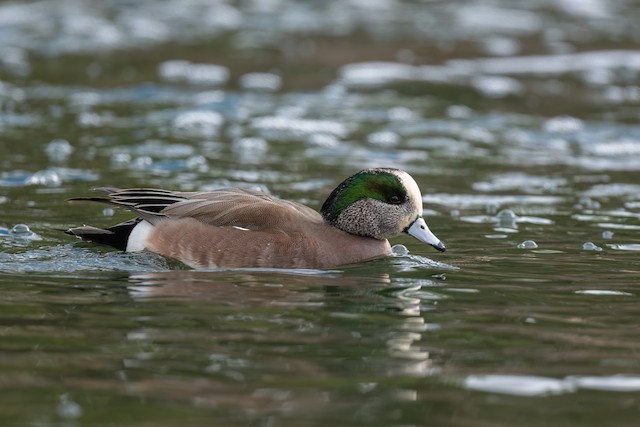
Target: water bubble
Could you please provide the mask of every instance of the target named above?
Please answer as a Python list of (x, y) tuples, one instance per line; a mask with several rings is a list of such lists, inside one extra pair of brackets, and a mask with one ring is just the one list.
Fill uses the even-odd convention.
[(135, 170), (141, 170), (150, 168), (153, 164), (153, 159), (149, 156), (142, 156), (135, 158), (131, 163), (131, 168)]
[(53, 186), (57, 186), (61, 185), (62, 181), (61, 177), (56, 171), (52, 170), (43, 170), (34, 173), (25, 180), (25, 185), (34, 185)]
[(15, 235), (22, 234), (30, 234), (32, 233), (29, 227), (25, 224), (17, 224), (11, 229), (10, 233)]
[(70, 156), (73, 151), (73, 147), (71, 145), (67, 140), (63, 139), (54, 139), (47, 144), (45, 148), (45, 152), (52, 161), (64, 161)]
[(517, 216), (513, 210), (509, 209), (504, 209), (499, 212), (496, 216), (496, 226), (499, 228), (517, 229), (517, 223), (516, 225)]
[(116, 165), (125, 165), (129, 164), (132, 160), (132, 158), (131, 154), (127, 153), (114, 153), (111, 158), (113, 164)]
[(208, 165), (208, 163), (205, 157), (200, 155), (190, 156), (186, 161), (186, 167), (189, 169), (193, 169), (205, 172)]
[(82, 407), (77, 403), (69, 398), (68, 394), (64, 394), (59, 397), (59, 401), (56, 410), (57, 414), (61, 417), (69, 419), (75, 419), (81, 417), (83, 412)]
[(585, 250), (598, 251), (602, 251), (602, 248), (598, 246), (591, 242), (585, 242), (582, 247), (584, 251)]
[(99, 127), (103, 125), (103, 119), (98, 113), (85, 111), (79, 114), (77, 118), (77, 124), (81, 127)]
[(606, 230), (602, 232), (602, 238), (605, 239), (612, 239), (614, 235), (614, 232), (609, 230)]
[(576, 208), (581, 209), (599, 209), (602, 205), (597, 201), (585, 196), (580, 198), (579, 202), (576, 206)]
[(30, 230), (30, 228), (25, 224), (17, 224), (9, 230), (5, 234), (10, 237), (20, 240), (27, 240), (31, 241), (36, 240), (42, 240), (42, 237)]
[(534, 249), (538, 247), (537, 243), (535, 241), (531, 240), (526, 240), (517, 245), (518, 250), (519, 249)]
[(405, 256), (409, 254), (409, 251), (404, 245), (400, 244), (396, 244), (391, 248), (392, 250), (393, 255), (398, 256)]

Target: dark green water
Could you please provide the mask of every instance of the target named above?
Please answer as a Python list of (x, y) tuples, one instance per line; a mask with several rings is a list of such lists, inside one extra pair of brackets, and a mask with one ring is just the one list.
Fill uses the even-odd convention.
[[(0, 426), (460, 426), (636, 426), (640, 417), (640, 290), (640, 73), (637, 24), (640, 11), (632, 2), (399, 2), (333, 2), (331, 6), (292, 0), (277, 2), (86, 2), (81, 1), (0, 2), (0, 291)], [(63, 201), (102, 185), (197, 190), (226, 186), (259, 187), (318, 209), (335, 184), (356, 171), (373, 165), (407, 169), (422, 189), (428, 226), (448, 247), (443, 254), (406, 237), (394, 239), (410, 253), (330, 271), (225, 270), (195, 271), (152, 254), (125, 254), (77, 241), (59, 231), (86, 223), (101, 227), (128, 218), (128, 213)], [(9, 232), (16, 224), (26, 224), (34, 234)]]

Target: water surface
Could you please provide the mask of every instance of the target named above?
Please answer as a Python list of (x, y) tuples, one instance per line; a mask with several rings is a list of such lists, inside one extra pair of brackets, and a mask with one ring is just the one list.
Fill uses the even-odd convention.
[[(47, 0), (0, 3), (0, 334), (0, 424), (37, 426), (106, 425), (407, 426), (633, 426), (640, 415), (640, 348), (637, 325), (640, 234), (640, 54), (637, 49), (639, 8), (630, 1), (490, 2), (333, 2), (329, 5), (289, 0), (270, 2), (90, 2)], [(335, 185), (355, 171), (372, 166), (399, 167), (412, 174), (422, 190), (427, 223), (448, 249), (442, 254), (405, 236), (392, 241), (408, 248), (392, 257), (329, 271), (228, 270), (195, 271), (150, 253), (127, 254), (77, 241), (60, 230), (86, 223), (102, 227), (129, 218), (128, 213), (100, 206), (64, 203), (66, 198), (87, 195), (98, 186), (150, 186), (183, 190), (204, 190), (230, 186), (259, 189), (318, 208)]]

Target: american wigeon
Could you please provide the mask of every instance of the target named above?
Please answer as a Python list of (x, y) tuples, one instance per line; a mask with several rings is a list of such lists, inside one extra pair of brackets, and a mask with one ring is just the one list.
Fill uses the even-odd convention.
[(132, 251), (148, 250), (180, 261), (194, 268), (227, 268), (256, 267), (279, 268), (330, 268), (377, 258), (391, 254), (391, 247), (387, 239), (405, 232), (443, 252), (446, 247), (429, 229), (423, 218), (422, 197), (415, 180), (403, 170), (378, 168), (360, 171), (346, 179), (328, 196), (319, 213), (309, 207), (260, 192), (232, 188), (205, 192), (183, 192), (154, 189), (131, 189), (99, 188), (108, 196), (74, 198), (70, 201), (96, 201), (126, 208), (135, 213), (138, 218), (103, 229), (87, 226), (68, 229), (67, 233), (91, 241), (112, 246), (121, 250)]

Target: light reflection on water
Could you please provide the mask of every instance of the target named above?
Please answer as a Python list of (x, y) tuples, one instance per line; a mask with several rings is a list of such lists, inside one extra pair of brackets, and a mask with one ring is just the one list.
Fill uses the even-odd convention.
[[(0, 148), (0, 359), (0, 424), (5, 425), (343, 425), (572, 425), (634, 425), (638, 418), (637, 300), (640, 202), (640, 144), (637, 34), (638, 8), (627, 1), (491, 2), (338, 2), (310, 4), (291, 0), (271, 2), (80, 2), (73, 0), (0, 3)], [(83, 223), (106, 225), (129, 218), (125, 212), (63, 203), (66, 198), (90, 194), (94, 186), (155, 186), (187, 190), (206, 190), (229, 186), (256, 188), (318, 208), (336, 183), (360, 168), (383, 165), (404, 168), (420, 183), (429, 227), (448, 244), (444, 255), (403, 237), (392, 242), (407, 246), (390, 258), (328, 271), (223, 270), (195, 271), (152, 254), (125, 254), (73, 240), (59, 231)]]

